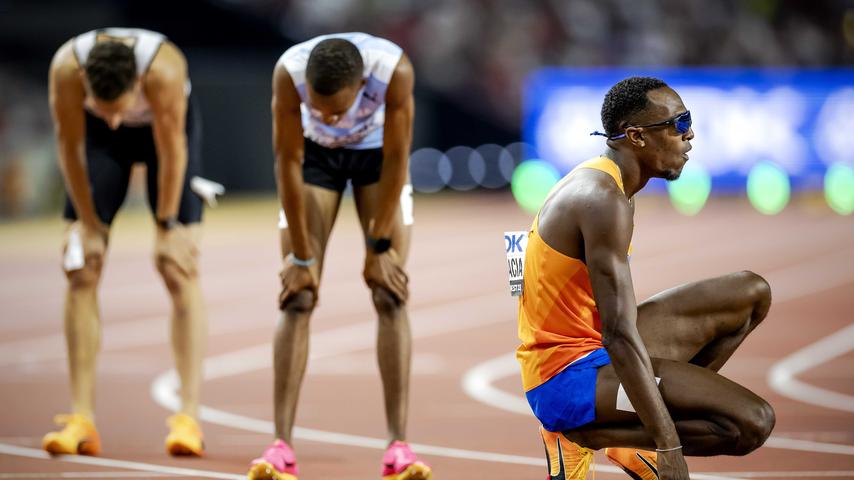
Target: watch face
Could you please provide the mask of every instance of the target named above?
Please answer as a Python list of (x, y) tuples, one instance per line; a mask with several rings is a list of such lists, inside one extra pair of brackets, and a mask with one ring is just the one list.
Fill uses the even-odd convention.
[(387, 238), (380, 238), (376, 239), (370, 238), (368, 242), (370, 248), (376, 253), (382, 253), (390, 249), (391, 245), (391, 239)]
[(391, 243), (390, 239), (384, 239), (379, 239), (376, 244), (376, 250), (382, 252), (387, 250), (391, 247)]
[(171, 217), (166, 219), (157, 219), (156, 222), (159, 227), (166, 230), (169, 230), (173, 228), (178, 225), (178, 221), (175, 217)]

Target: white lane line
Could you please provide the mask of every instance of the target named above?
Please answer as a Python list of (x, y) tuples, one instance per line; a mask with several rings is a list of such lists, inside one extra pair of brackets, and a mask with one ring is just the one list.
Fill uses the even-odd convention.
[(848, 455), (854, 455), (854, 446), (848, 445), (820, 442), (787, 438), (783, 437), (771, 436), (766, 441), (763, 447), (820, 453)]
[(56, 472), (54, 473), (0, 473), (0, 479), (45, 479), (68, 478), (81, 478), (85, 479), (96, 478), (160, 478), (166, 477), (175, 479), (176, 475), (154, 473), (150, 472)]
[(809, 404), (850, 412), (854, 412), (854, 396), (843, 394), (808, 384), (795, 378), (799, 374), (847, 353), (854, 349), (854, 323), (839, 331), (799, 350), (773, 365), (768, 374), (768, 382), (772, 389), (784, 396)]
[(494, 386), (494, 382), (512, 375), (519, 375), (519, 366), (514, 353), (508, 353), (488, 360), (477, 365), (467, 371), (462, 378), (462, 389), (469, 396), (477, 401), (501, 410), (524, 415), (533, 415), (526, 399), (518, 394), (505, 391)]
[(745, 478), (806, 478), (829, 477), (839, 478), (840, 477), (854, 477), (854, 470), (845, 470), (843, 471), (793, 471), (775, 472), (771, 471), (757, 472), (721, 472), (720, 475), (738, 475)]
[(47, 460), (55, 460), (72, 463), (141, 471), (159, 474), (168, 474), (176, 476), (203, 478), (239, 480), (244, 480), (246, 476), (210, 471), (174, 467), (98, 457), (70, 455), (64, 455), (53, 457), (42, 450), (4, 444), (0, 444), (0, 454), (10, 455)]

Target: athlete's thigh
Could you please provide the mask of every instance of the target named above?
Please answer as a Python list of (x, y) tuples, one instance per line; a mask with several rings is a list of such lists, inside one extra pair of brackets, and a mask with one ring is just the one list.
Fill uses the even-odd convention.
[[(766, 402), (746, 388), (708, 369), (684, 362), (652, 358), (652, 362), (656, 377), (660, 377), (659, 390), (673, 420), (709, 419), (716, 417), (722, 417), (740, 423), (740, 419), (748, 418), (758, 410), (767, 407)], [(612, 364), (599, 368), (596, 389), (596, 418), (593, 424), (626, 423), (641, 423), (636, 413), (617, 409), (618, 390), (620, 383)]]
[[(391, 238), (393, 247), (400, 256), (404, 263), (408, 256), (411, 235), (412, 221), (412, 188), (408, 181), (401, 193), (400, 197), (395, 199), (396, 208)], [(369, 230), (369, 225), (378, 212), (380, 205), (380, 197), (379, 182), (367, 185), (354, 186), (353, 191), (360, 223), (366, 235)]]
[(651, 357), (689, 361), (706, 345), (717, 338), (734, 333), (743, 327), (757, 300), (757, 285), (764, 281), (755, 274), (748, 272), (739, 272), (675, 287), (657, 294), (638, 305), (637, 328)]
[[(303, 193), (306, 223), (308, 228), (308, 237), (311, 250), (322, 270), (323, 261), (330, 234), (336, 218), (341, 198), (341, 193), (335, 190), (305, 183)], [(280, 213), (280, 228), (281, 250), (283, 258), (293, 252), (289, 228), (286, 223), (282, 224), (283, 213)]]

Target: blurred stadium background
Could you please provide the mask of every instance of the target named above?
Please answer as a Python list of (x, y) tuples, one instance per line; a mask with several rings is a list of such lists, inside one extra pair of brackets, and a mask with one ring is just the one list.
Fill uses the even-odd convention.
[(0, 1), (0, 219), (58, 212), (64, 188), (56, 162), (46, 92), (47, 70), (53, 51), (71, 36), (100, 26), (136, 26), (164, 32), (186, 53), (203, 116), (205, 176), (224, 184), (231, 193), (273, 192), (270, 132), (270, 75), (276, 59), (288, 46), (318, 34), (339, 31), (363, 31), (389, 38), (405, 48), (417, 70), (417, 111), (411, 170), (416, 192), (507, 190), (516, 170), (514, 192), (522, 205), (534, 209), (552, 181), (576, 163), (601, 151), (603, 141), (587, 134), (600, 127), (598, 109), (607, 86), (630, 74), (658, 75), (675, 86), (693, 112), (697, 139), (684, 178), (666, 189), (661, 183), (652, 187), (652, 193), (669, 191), (676, 207), (685, 214), (697, 213), (709, 194), (745, 195), (750, 190), (753, 206), (767, 214), (784, 208), (791, 192), (826, 193), (832, 209), (842, 214), (854, 211), (854, 69), (854, 2), (843, 0), (680, 0), (543, 0), (531, 1), (457, 0), (435, 1), (397, 0), (150, 0)]

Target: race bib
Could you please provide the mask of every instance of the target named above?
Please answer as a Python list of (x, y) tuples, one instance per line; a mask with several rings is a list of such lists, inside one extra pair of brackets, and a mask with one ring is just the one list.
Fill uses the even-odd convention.
[(513, 231), (504, 233), (505, 253), (506, 253), (510, 292), (511, 296), (521, 296), (523, 289), (523, 278), (525, 251), (527, 245), (528, 235), (528, 231)]

